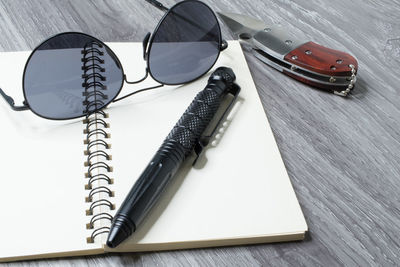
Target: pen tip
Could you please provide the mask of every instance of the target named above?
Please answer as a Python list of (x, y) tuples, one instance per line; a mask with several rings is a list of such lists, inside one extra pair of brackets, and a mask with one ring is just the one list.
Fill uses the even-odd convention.
[(111, 248), (115, 248), (116, 247), (126, 239), (129, 235), (124, 231), (123, 231), (118, 227), (112, 227), (106, 242), (107, 246)]
[(106, 245), (107, 243), (107, 246), (111, 248), (115, 248), (116, 247), (112, 242), (112, 241), (107, 240)]

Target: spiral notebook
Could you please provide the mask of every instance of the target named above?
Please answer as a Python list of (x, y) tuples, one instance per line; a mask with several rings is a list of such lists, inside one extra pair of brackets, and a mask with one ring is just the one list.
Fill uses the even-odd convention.
[[(113, 104), (105, 110), (92, 115), (88, 118), (65, 121), (53, 121), (40, 118), (29, 111), (12, 112), (4, 101), (0, 101), (1, 125), (0, 137), (2, 141), (0, 157), (2, 167), (0, 201), (2, 208), (0, 223), (0, 261), (97, 254), (116, 251), (127, 252), (177, 249), (298, 240), (303, 239), (307, 226), (283, 163), (239, 43), (231, 40), (228, 49), (222, 53), (215, 67), (226, 66), (233, 68), (237, 76), (237, 82), (242, 89), (238, 100), (209, 146), (193, 168), (188, 159), (151, 213), (133, 236), (116, 249), (108, 249), (105, 244), (111, 218), (130, 189), (175, 123), (198, 92), (205, 87), (209, 74), (186, 86), (166, 87), (134, 96)], [(0, 86), (16, 99), (16, 103), (22, 103), (21, 81), (24, 65), (30, 52), (0, 52)], [(144, 74), (145, 63), (141, 61), (142, 55), (141, 43), (109, 43), (111, 47), (121, 60), (128, 78), (132, 80), (139, 78)], [(121, 94), (126, 94), (140, 87), (125, 85)], [(147, 80), (141, 87), (154, 84)]]

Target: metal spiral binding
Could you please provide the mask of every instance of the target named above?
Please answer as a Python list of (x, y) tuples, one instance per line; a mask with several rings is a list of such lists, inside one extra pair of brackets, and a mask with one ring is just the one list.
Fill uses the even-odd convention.
[(103, 55), (103, 45), (97, 42), (89, 42), (84, 47), (82, 51), (82, 86), (84, 90), (82, 94), (85, 97), (83, 102), (85, 117), (83, 121), (85, 125), (83, 132), (86, 135), (83, 142), (86, 147), (83, 154), (87, 157), (83, 165), (88, 168), (84, 178), (88, 179), (85, 188), (88, 192), (85, 202), (90, 203), (89, 207), (86, 211), (86, 215), (91, 217), (86, 226), (87, 229), (92, 230), (91, 234), (87, 239), (87, 243), (94, 243), (97, 236), (109, 232), (109, 226), (113, 217), (106, 211), (115, 209), (115, 205), (108, 199), (113, 197), (115, 193), (108, 187), (115, 181), (108, 175), (114, 170), (108, 163), (112, 158), (108, 151), (112, 147), (106, 140), (110, 138), (110, 134), (106, 131), (110, 126), (107, 122), (108, 114), (98, 108), (104, 106), (104, 102), (107, 98), (105, 91), (108, 88), (102, 83), (106, 80)]

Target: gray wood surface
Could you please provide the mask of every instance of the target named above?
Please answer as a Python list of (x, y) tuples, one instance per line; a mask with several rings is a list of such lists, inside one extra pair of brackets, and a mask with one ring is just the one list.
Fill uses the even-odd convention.
[[(313, 89), (281, 74), (261, 63), (248, 52), (246, 57), (290, 177), (309, 226), (310, 234), (306, 241), (300, 242), (148, 253), (132, 253), (11, 263), (5, 266), (30, 266), (41, 265), (62, 266), (75, 265), (107, 266), (116, 265), (160, 266), (169, 265), (179, 266), (196, 265), (242, 266), (255, 265), (294, 266), (362, 266), (379, 265), (387, 266), (400, 265), (400, 77), (400, 1), (344, 0), (323, 1), (319, 0), (263, 0), (227, 0), (219, 1), (205, 0), (217, 11), (227, 11), (250, 14), (269, 22), (288, 27), (291, 31), (306, 35), (309, 39), (329, 47), (350, 52), (359, 60), (359, 69), (357, 87), (349, 98), (344, 98)], [(95, 36), (104, 41), (141, 41), (147, 31), (152, 31), (163, 14), (142, 0), (69, 0), (0, 0), (0, 51), (8, 51), (32, 49), (40, 42), (51, 35), (64, 31), (82, 31)], [(224, 37), (232, 39), (226, 27), (222, 24)], [(171, 5), (176, 1), (164, 0), (166, 5)]]

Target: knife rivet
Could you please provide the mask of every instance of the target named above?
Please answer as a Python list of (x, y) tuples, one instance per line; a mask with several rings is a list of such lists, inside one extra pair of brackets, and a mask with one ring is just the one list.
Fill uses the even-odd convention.
[(294, 60), (296, 60), (298, 57), (295, 55), (294, 54), (291, 58)]
[(264, 31), (266, 32), (270, 32), (271, 30), (271, 28), (265, 28)]
[(336, 70), (336, 67), (335, 66), (331, 66), (330, 69), (332, 70)]
[(297, 70), (297, 67), (293, 65), (291, 67), (292, 72), (293, 71)]
[(291, 40), (287, 40), (284, 42), (288, 45), (291, 45), (292, 43), (292, 41)]
[(329, 82), (334, 83), (336, 80), (334, 77), (330, 77)]
[(309, 50), (307, 50), (306, 49), (305, 54), (310, 55), (313, 53)]
[(343, 62), (343, 60), (339, 59), (335, 62), (338, 64), (344, 63)]

